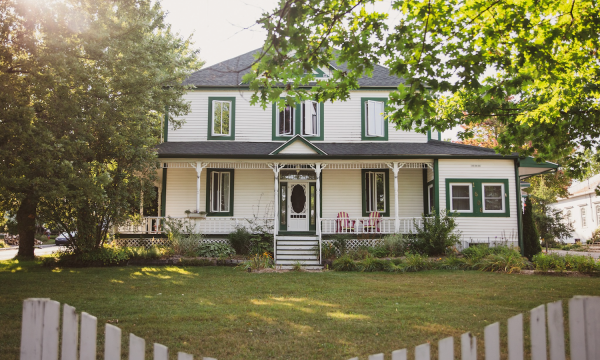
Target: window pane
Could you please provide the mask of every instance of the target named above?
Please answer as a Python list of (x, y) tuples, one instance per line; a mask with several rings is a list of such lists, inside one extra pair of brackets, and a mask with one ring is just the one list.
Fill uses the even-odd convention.
[(384, 134), (384, 102), (375, 102), (375, 117), (376, 135), (379, 136), (383, 136)]
[(464, 197), (468, 198), (469, 196), (469, 186), (467, 185), (454, 185), (456, 186), (452, 186), (452, 196), (453, 198), (460, 197)]
[(466, 210), (466, 211), (470, 210), (470, 199), (459, 199), (453, 198), (452, 202), (452, 206), (453, 210)]
[(312, 133), (313, 135), (317, 135), (319, 133), (318, 120), (318, 104), (317, 102), (313, 102), (311, 103), (312, 107), (312, 126), (313, 124)]
[(224, 172), (220, 174), (222, 175), (221, 195), (221, 211), (223, 212), (227, 212), (229, 211), (230, 187), (230, 175), (228, 172)]
[(371, 184), (371, 178), (373, 174), (374, 173), (366, 172), (365, 175), (365, 187), (364, 192), (365, 190), (365, 196), (366, 208), (367, 212), (371, 212), (373, 208), (372, 205), (372, 198), (373, 190)]
[(230, 114), (230, 106), (231, 106), (229, 102), (223, 102), (222, 105), (221, 122), (222, 130), (221, 134), (227, 135), (229, 134)]
[(219, 173), (217, 172), (213, 172), (211, 178), (212, 176), (212, 186), (211, 197), (212, 211), (215, 212), (219, 211), (219, 192), (220, 188), (219, 179)]
[(434, 205), (434, 188), (432, 185), (429, 189), (429, 212), (433, 211)]
[(502, 199), (485, 199), (485, 210), (500, 211), (502, 211)]
[(311, 184), (310, 187), (310, 225), (315, 225), (316, 219), (316, 197), (315, 190), (316, 188), (314, 184)]
[(487, 198), (500, 198), (502, 195), (502, 187), (499, 185), (488, 185), (484, 186), (484, 196)]
[(367, 135), (370, 136), (376, 136), (375, 114), (375, 107), (373, 106), (373, 102), (368, 101), (366, 102), (365, 103), (365, 109), (366, 121)]
[(213, 101), (213, 133), (216, 134), (222, 134), (222, 102), (218, 101)]
[(377, 187), (376, 192), (377, 200), (377, 211), (384, 212), (385, 210), (385, 191), (384, 174), (380, 173), (376, 173)]
[(287, 215), (287, 184), (284, 184), (280, 186), (281, 197), (280, 208), (280, 220), (281, 224), (286, 225)]

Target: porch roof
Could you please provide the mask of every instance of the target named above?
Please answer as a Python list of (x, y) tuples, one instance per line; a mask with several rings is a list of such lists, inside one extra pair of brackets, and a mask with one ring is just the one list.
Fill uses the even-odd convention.
[(257, 142), (223, 141), (173, 142), (166, 142), (157, 146), (158, 158), (196, 158), (201, 157), (224, 158), (262, 158), (266, 159), (285, 158), (352, 158), (421, 157), (425, 156), (438, 157), (497, 158), (515, 158), (516, 156), (503, 156), (490, 149), (435, 140), (424, 143), (365, 142), (347, 143), (318, 142), (314, 144), (328, 155), (306, 154), (271, 154), (283, 144), (279, 142)]

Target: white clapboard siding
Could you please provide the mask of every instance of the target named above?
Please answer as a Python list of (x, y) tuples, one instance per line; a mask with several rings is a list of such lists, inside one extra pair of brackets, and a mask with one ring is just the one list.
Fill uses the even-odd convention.
[[(20, 360), (53, 360), (58, 358), (60, 304), (49, 299), (26, 299), (23, 304), (22, 335), (20, 354)], [(569, 336), (571, 340), (570, 359), (575, 360), (598, 360), (600, 325), (600, 297), (578, 296), (569, 301)], [(562, 301), (559, 301), (536, 307), (530, 311), (531, 360), (546, 359), (549, 348), (550, 360), (566, 360), (565, 341), (565, 332)], [(78, 329), (78, 317), (74, 308), (65, 304), (63, 312), (61, 359), (76, 359), (78, 347), (81, 360), (96, 358), (97, 318), (82, 312), (80, 333)], [(508, 335), (507, 351), (509, 360), (523, 360), (523, 315), (519, 314), (508, 319), (507, 327)], [(494, 323), (484, 328), (484, 340), (485, 360), (498, 360), (502, 351), (500, 340), (500, 323)], [(104, 360), (116, 360), (121, 358), (121, 329), (106, 323), (105, 330)], [(461, 360), (477, 360), (477, 338), (470, 333), (465, 333), (460, 337)], [(144, 339), (129, 333), (129, 360), (145, 360), (146, 344)], [(438, 360), (454, 360), (454, 339), (449, 337), (438, 341)], [(431, 343), (425, 343), (415, 347), (414, 360), (431, 360)], [(168, 360), (168, 348), (160, 344), (154, 344), (153, 360)], [(391, 351), (391, 360), (408, 360), (406, 349)], [(384, 352), (368, 356), (368, 360), (383, 360), (388, 358)], [(177, 360), (193, 360), (193, 355), (178, 351)], [(202, 360), (217, 360), (203, 356)], [(548, 333), (549, 343), (545, 342)], [(356, 357), (350, 360), (360, 359)]]
[(458, 226), (462, 233), (462, 239), (467, 242), (472, 241), (500, 240), (503, 236), (512, 237), (516, 240), (518, 232), (516, 188), (514, 170), (514, 162), (510, 160), (474, 159), (439, 159), (439, 199), (441, 208), (446, 210), (446, 179), (504, 179), (508, 180), (508, 189), (504, 189), (508, 193), (509, 199), (510, 217), (485, 217), (487, 218), (460, 216), (456, 218)]
[[(250, 105), (249, 100), (252, 93), (248, 91), (230, 90), (191, 90), (184, 95), (184, 99), (190, 103), (191, 109), (189, 114), (174, 118), (180, 120), (185, 120), (184, 124), (176, 130), (169, 128), (168, 141), (172, 142), (193, 141), (207, 141), (209, 115), (208, 111), (209, 97), (235, 97), (235, 141), (258, 142), (265, 142), (272, 141), (273, 121), (271, 104), (265, 110), (259, 105)], [(324, 127), (324, 142), (363, 142), (361, 138), (361, 98), (388, 97), (389, 91), (359, 91), (352, 91), (347, 101), (325, 102), (323, 115)], [(427, 135), (409, 131), (396, 130), (394, 124), (388, 123), (388, 141), (393, 142), (423, 143), (427, 141)], [(437, 134), (432, 137), (437, 139)]]

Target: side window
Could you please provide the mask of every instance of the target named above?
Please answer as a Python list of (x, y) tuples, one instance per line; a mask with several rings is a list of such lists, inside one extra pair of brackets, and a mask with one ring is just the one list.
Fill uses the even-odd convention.
[(387, 98), (361, 98), (361, 139), (364, 141), (388, 141), (388, 122), (385, 117), (385, 107), (387, 103)]
[(596, 208), (596, 219), (597, 217), (596, 225), (599, 226), (600, 226), (600, 205), (597, 205)]
[(572, 222), (572, 214), (571, 210), (568, 210), (566, 213), (566, 219), (569, 224), (573, 223)]
[(587, 222), (586, 209), (587, 208), (583, 207), (580, 209), (581, 213), (581, 222), (583, 228), (587, 227)]
[(363, 216), (369, 216), (370, 213), (374, 212), (378, 212), (385, 216), (389, 216), (389, 171), (380, 171), (362, 170), (362, 183), (363, 191), (362, 189), (363, 205)]
[(428, 186), (428, 209), (429, 213), (432, 213), (434, 208), (434, 202), (435, 198), (434, 191), (434, 185), (432, 184)]
[(502, 213), (505, 211), (504, 192), (504, 184), (500, 183), (483, 183), (483, 212), (492, 213)]
[(209, 103), (208, 120), (209, 124), (208, 129), (208, 140), (234, 140), (235, 134), (235, 97), (209, 97)]
[(450, 183), (450, 210), (458, 212), (473, 212), (472, 203), (472, 184), (468, 183)]
[(290, 137), (294, 135), (294, 108), (289, 105), (285, 105), (284, 109), (278, 107), (277, 116), (277, 136), (290, 136)]
[(301, 134), (304, 136), (319, 136), (320, 124), (319, 103), (314, 101), (305, 101), (301, 103), (301, 124), (302, 130)]
[(208, 174), (207, 183), (207, 215), (218, 216), (233, 216), (233, 170), (225, 170), (211, 169), (206, 173)]

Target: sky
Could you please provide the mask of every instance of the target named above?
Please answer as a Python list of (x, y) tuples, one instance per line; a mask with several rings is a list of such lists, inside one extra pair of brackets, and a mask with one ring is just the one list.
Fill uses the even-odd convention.
[[(270, 12), (277, 7), (278, 0), (161, 0), (162, 8), (168, 13), (166, 21), (172, 25), (172, 30), (186, 38), (192, 36), (194, 47), (200, 50), (200, 57), (204, 62), (206, 67), (251, 51), (262, 46), (267, 33), (255, 23), (263, 13)], [(398, 18), (398, 13), (391, 13), (390, 2), (383, 0), (367, 10), (390, 12), (389, 25), (393, 24)], [(443, 132), (442, 138), (456, 138), (456, 129)]]

